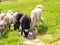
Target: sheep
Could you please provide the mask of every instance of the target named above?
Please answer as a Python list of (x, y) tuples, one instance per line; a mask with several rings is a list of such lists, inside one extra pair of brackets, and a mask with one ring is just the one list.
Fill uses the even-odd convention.
[(7, 15), (6, 13), (6, 17), (9, 17), (9, 23), (12, 24), (13, 22), (13, 15), (12, 17), (13, 13), (11, 10), (8, 10)]
[(20, 18), (24, 15), (23, 14), (22, 12), (17, 12), (15, 13), (14, 13), (13, 17), (14, 29), (14, 30), (18, 29), (19, 31), (20, 21), (19, 23)]
[(35, 9), (33, 11), (32, 9), (31, 16), (30, 15), (31, 19), (30, 32), (34, 33), (33, 34), (33, 35), (37, 33), (35, 29), (37, 29), (35, 28), (39, 26), (39, 22), (41, 21), (42, 23), (44, 20), (44, 18), (42, 16), (43, 10), (43, 6), (41, 5), (37, 5)]
[(2, 21), (1, 19), (0, 26), (0, 31), (1, 35), (4, 35), (4, 32), (7, 27), (9, 27), (9, 31), (10, 30), (10, 26), (12, 22), (12, 17), (11, 13), (7, 13), (5, 17), (4, 17)]
[(37, 5), (35, 9), (33, 11), (32, 9), (31, 16), (31, 22), (32, 28), (35, 27), (37, 27), (39, 25), (39, 21), (43, 22), (44, 17), (43, 19), (42, 15), (43, 11), (43, 6), (41, 5)]
[(0, 22), (0, 29), (1, 35), (4, 35), (4, 32), (7, 27), (9, 27), (10, 23), (10, 20), (8, 16), (3, 17), (5, 18)]
[(12, 15), (13, 19), (12, 23), (15, 24), (15, 23), (17, 20), (16, 21), (16, 16), (18, 12), (16, 12)]
[(25, 14), (21, 17), (20, 21), (20, 25), (22, 29), (21, 30), (21, 34), (22, 36), (24, 32), (25, 37), (28, 37), (30, 26), (31, 20), (30, 16), (29, 16)]

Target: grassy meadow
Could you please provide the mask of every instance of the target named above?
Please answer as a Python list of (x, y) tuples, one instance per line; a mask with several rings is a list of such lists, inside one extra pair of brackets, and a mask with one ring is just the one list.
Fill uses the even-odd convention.
[[(37, 28), (37, 32), (40, 34), (35, 38), (38, 38), (42, 41), (49, 44), (45, 44), (47, 45), (51, 44), (56, 45), (58, 45), (57, 42), (58, 41), (60, 40), (60, 0), (22, 0), (19, 2), (1, 2), (0, 5), (1, 12), (7, 13), (8, 10), (12, 10), (14, 12), (22, 12), (26, 14), (30, 15), (32, 10), (36, 7), (35, 6), (40, 4), (44, 6), (44, 10), (47, 10), (43, 12), (44, 22), (45, 23), (39, 23), (39, 27)], [(22, 43), (25, 39), (26, 40), (24, 37), (20, 36), (19, 35), (18, 31), (14, 31), (13, 27), (11, 27), (11, 30), (6, 31), (6, 33), (4, 37), (1, 37), (0, 35), (0, 45), (26, 45)], [(49, 37), (45, 37), (47, 38), (43, 37), (47, 34), (51, 36)]]

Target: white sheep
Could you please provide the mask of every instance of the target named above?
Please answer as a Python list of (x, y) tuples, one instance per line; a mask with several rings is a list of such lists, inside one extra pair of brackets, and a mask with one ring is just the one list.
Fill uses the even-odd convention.
[(43, 6), (41, 5), (37, 5), (35, 9), (33, 11), (32, 9), (31, 16), (31, 23), (32, 27), (31, 25), (32, 28), (38, 26), (40, 21), (43, 22), (44, 18), (42, 16), (43, 10)]

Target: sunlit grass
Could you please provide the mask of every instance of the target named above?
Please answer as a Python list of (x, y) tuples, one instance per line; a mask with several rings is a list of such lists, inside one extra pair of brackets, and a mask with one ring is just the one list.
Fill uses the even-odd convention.
[[(38, 31), (39, 35), (36, 37), (40, 39), (43, 41), (48, 43), (54, 43), (55, 45), (58, 45), (56, 43), (54, 43), (55, 41), (60, 40), (60, 1), (59, 0), (22, 0), (21, 2), (5, 2), (5, 3), (2, 3), (0, 5), (1, 12), (3, 12), (6, 13), (8, 10), (12, 10), (13, 12), (22, 12), (26, 14), (31, 15), (31, 12), (35, 8), (36, 5), (41, 4), (44, 6), (44, 10), (48, 10), (43, 12), (43, 17), (44, 17), (44, 23), (40, 23), (40, 26), (37, 28), (37, 31)], [(10, 31), (7, 33), (7, 38), (2, 38), (0, 39), (0, 43), (1, 45), (18, 45), (18, 42), (19, 42), (19, 45), (25, 45), (22, 42), (24, 39), (22, 36), (19, 36), (18, 31), (13, 31), (14, 30), (13, 27), (11, 27), (11, 31)], [(50, 35), (53, 35), (53, 38), (45, 38), (43, 37), (44, 36), (44, 34), (50, 34)], [(20, 42), (19, 41), (20, 41)]]

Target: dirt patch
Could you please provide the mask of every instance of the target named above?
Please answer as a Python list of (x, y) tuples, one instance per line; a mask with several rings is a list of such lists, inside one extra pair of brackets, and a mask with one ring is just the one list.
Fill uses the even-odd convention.
[(58, 40), (57, 43), (57, 45), (60, 45), (60, 40)]
[(53, 36), (49, 34), (45, 34), (44, 37), (45, 38), (53, 38)]
[(38, 39), (33, 39), (35, 40), (27, 40), (23, 42), (24, 44), (31, 45), (44, 45), (46, 44)]
[(29, 40), (27, 40), (23, 42), (25, 43), (23, 44), (27, 44), (30, 45), (35, 43)]
[[(34, 38), (34, 36), (37, 36), (35, 35), (29, 34), (28, 39), (27, 37), (27, 41), (26, 39), (23, 43), (29, 45), (52, 45), (44, 42), (43, 42), (39, 39)], [(53, 36), (49, 34), (46, 34), (42, 36), (45, 38), (53, 38)]]
[(27, 38), (27, 40), (26, 40), (22, 43), (29, 45), (46, 45), (38, 39), (36, 39), (36, 36), (38, 35), (34, 35), (31, 33), (30, 32)]

